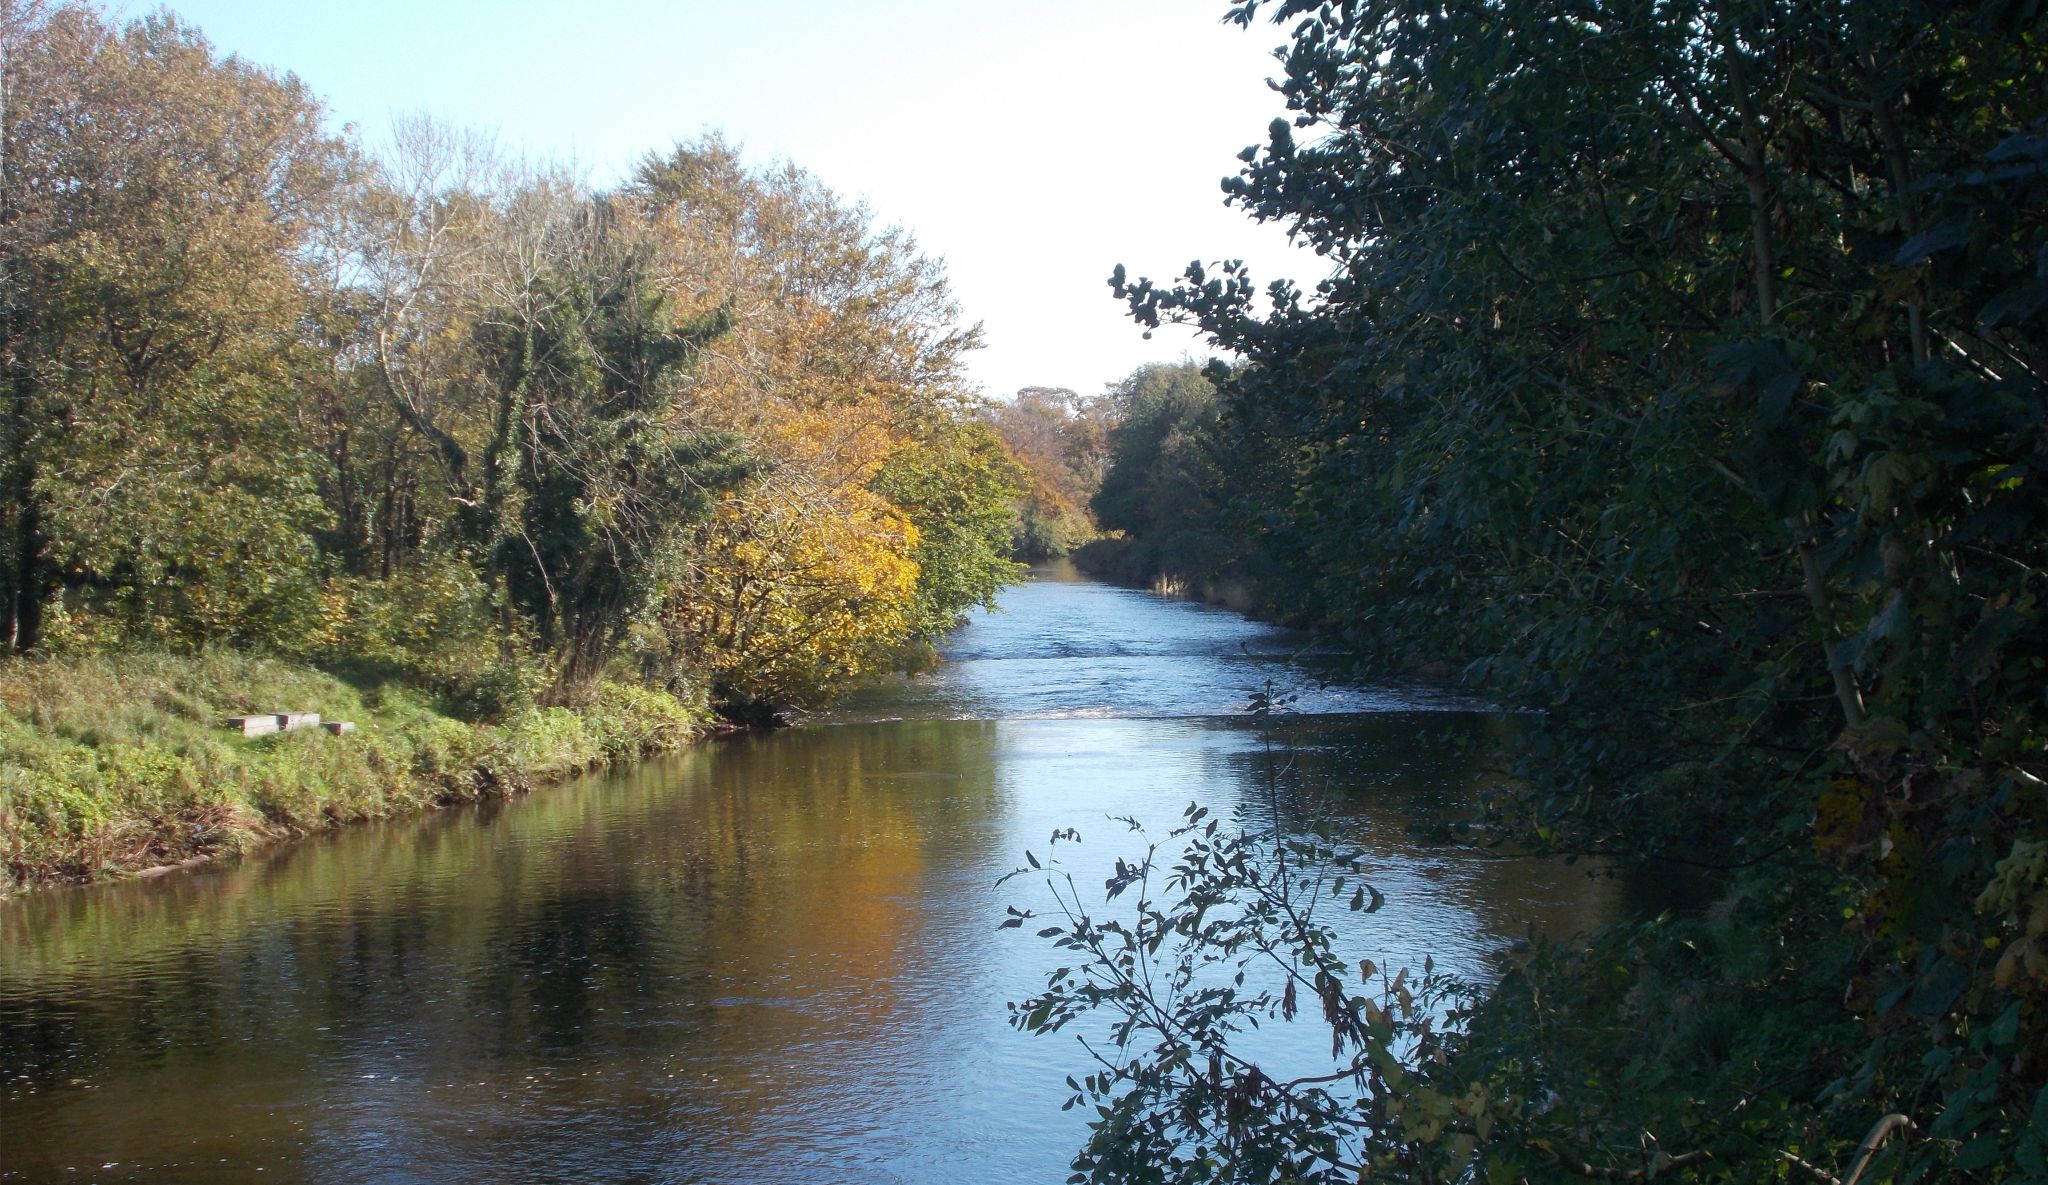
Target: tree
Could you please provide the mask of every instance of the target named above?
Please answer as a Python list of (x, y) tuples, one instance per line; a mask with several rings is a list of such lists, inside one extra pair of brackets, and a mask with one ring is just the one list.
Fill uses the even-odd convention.
[[(1331, 626), (1377, 671), (1453, 661), (1484, 696), (1544, 714), (1480, 825), (1484, 834), (1543, 851), (1702, 862), (1727, 871), (1726, 898), (1707, 920), (1627, 928), (1512, 969), (1441, 1063), (1417, 1068), (1435, 1091), (1475, 1090), (1498, 1104), (1467, 1168), (1511, 1179), (1836, 1175), (1880, 1116), (1907, 1116), (1924, 1136), (1892, 1142), (1871, 1172), (1968, 1178), (2041, 1171), (2045, 1048), (2038, 785), (2042, 777), (2043, 515), (2035, 453), (2044, 423), (2038, 263), (2047, 240), (2041, 15), (2033, 6), (1731, 0), (1663, 4), (1319, 4), (1239, 3), (1238, 23), (1269, 14), (1289, 29), (1280, 87), (1291, 108), (1225, 189), (1253, 217), (1283, 222), (1333, 269), (1313, 291), (1257, 285), (1240, 264), (1194, 265), (1172, 286), (1116, 276), (1140, 323), (1185, 318), (1245, 361), (1225, 379), (1217, 440), (1233, 462), (1213, 490), (1217, 516), (1271, 573), (1269, 604)], [(1389, 1133), (1382, 1168), (1421, 1181), (1461, 1170), (1404, 1155)], [(1134, 486), (1108, 496), (1145, 530)]]
[(85, 8), (61, 7), (7, 28), (4, 212), (0, 212), (8, 411), (4, 436), (4, 631), (16, 651), (39, 643), (50, 603), (63, 590), (113, 610), (138, 634), (186, 645), (213, 639), (279, 640), (304, 627), (312, 553), (305, 536), (319, 518), (308, 457), (291, 431), (306, 247), (354, 164), (345, 146), (322, 130), (322, 110), (295, 79), (214, 55), (200, 34), (165, 14), (114, 30)]
[[(787, 694), (813, 700), (936, 635), (1013, 575), (1002, 553), (1015, 485), (959, 370), (979, 331), (961, 323), (939, 262), (790, 164), (755, 170), (717, 136), (650, 158), (629, 184), (599, 193), (562, 168), (503, 158), (486, 139), (418, 118), (399, 120), (387, 155), (366, 157), (295, 80), (213, 52), (198, 33), (166, 14), (116, 28), (84, 3), (0, 3), (0, 615), (9, 650), (233, 644), (403, 675), (491, 712), (527, 704), (535, 691), (566, 701), (638, 659), (641, 677), (671, 685), (693, 681), (700, 660), (739, 698)], [(729, 621), (687, 599), (726, 578), (772, 594)], [(837, 636), (809, 645), (802, 613), (835, 607)]]
[(999, 439), (976, 417), (958, 414), (934, 420), (895, 450), (875, 478), (871, 487), (901, 509), (918, 532), (913, 556), (918, 570), (917, 588), (910, 614), (910, 636), (930, 643), (959, 624), (966, 609), (977, 606), (993, 608), (998, 592), (1017, 579), (1017, 566), (1007, 558), (1016, 499), (1022, 492), (1017, 468), (1004, 452)]
[(719, 317), (699, 325), (675, 325), (647, 268), (652, 244), (640, 239), (627, 213), (600, 202), (586, 214), (592, 223), (576, 255), (535, 279), (546, 291), (513, 315), (484, 323), (486, 369), (500, 395), (487, 452), (481, 513), (491, 518), (478, 529), (495, 549), (489, 568), (503, 575), (510, 600), (534, 626), (540, 645), (555, 653), (558, 686), (576, 688), (596, 677), (635, 617), (652, 610), (683, 570), (695, 525), (709, 519), (719, 497), (752, 479), (759, 470), (739, 438), (728, 432), (696, 430), (677, 416), (682, 374), (707, 341), (725, 328)]
[(713, 677), (713, 692), (729, 714), (748, 720), (768, 720), (785, 708), (817, 705), (860, 678), (890, 669), (914, 629), (913, 609), (919, 573), (914, 557), (918, 531), (898, 509), (863, 488), (825, 490), (800, 484), (781, 470), (744, 495), (726, 499), (701, 541), (688, 579), (670, 588), (662, 623), (678, 653)]
[(374, 384), (439, 479), (442, 529), (476, 569), (509, 648), (531, 646), (545, 658), (556, 696), (571, 696), (598, 675), (634, 622), (651, 613), (683, 575), (696, 531), (723, 497), (759, 472), (736, 433), (707, 425), (683, 405), (705, 348), (731, 327), (730, 311), (717, 305), (683, 314), (658, 266), (663, 243), (653, 211), (634, 194), (590, 195), (559, 171), (494, 166), (484, 145), (421, 121), (400, 124), (398, 162), (365, 197), (366, 219), (374, 229), (364, 259), (373, 334)]
[(679, 631), (676, 647), (711, 666), (735, 707), (753, 716), (818, 702), (849, 681), (899, 662), (905, 642), (935, 638), (972, 605), (987, 603), (1015, 571), (1003, 557), (1015, 488), (1008, 465), (961, 390), (960, 357), (977, 342), (977, 329), (961, 327), (941, 269), (900, 229), (874, 229), (869, 216), (794, 167), (748, 170), (733, 146), (713, 137), (645, 161), (628, 192), (642, 205), (660, 242), (662, 283), (679, 310), (722, 313), (730, 329), (709, 343), (682, 404), (692, 417), (746, 437), (770, 471), (764, 481), (726, 502), (685, 591), (671, 597), (663, 618)]
[(1113, 547), (1096, 546), (1082, 556), (1085, 563), (1123, 581), (1146, 584), (1158, 579), (1204, 582), (1230, 574), (1241, 552), (1224, 519), (1230, 492), (1222, 478), (1217, 391), (1195, 363), (1143, 366), (1108, 390), (1114, 426), (1108, 433), (1108, 462), (1089, 506), (1102, 528), (1126, 536)]
[(1019, 390), (1013, 399), (991, 405), (988, 415), (1009, 454), (1023, 472), (1026, 486), (1018, 512), (1012, 551), (1025, 560), (1063, 556), (1098, 533), (1088, 505), (1108, 466), (1108, 428), (1115, 411), (1108, 397), (1086, 398), (1064, 388), (1027, 387)]

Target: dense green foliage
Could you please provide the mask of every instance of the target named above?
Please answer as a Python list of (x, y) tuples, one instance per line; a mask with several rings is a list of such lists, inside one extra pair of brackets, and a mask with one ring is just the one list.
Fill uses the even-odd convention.
[(1108, 463), (1089, 504), (1099, 525), (1117, 536), (1094, 543), (1076, 559), (1086, 568), (1131, 584), (1175, 583), (1175, 577), (1206, 578), (1234, 574), (1244, 550), (1225, 521), (1222, 494), (1228, 484), (1218, 453), (1220, 408), (1216, 388), (1193, 362), (1142, 367), (1109, 388), (1105, 397), (1112, 410)]
[[(1622, 929), (1525, 960), (1403, 1079), (1402, 1091), (1441, 1112), (1392, 1125), (1300, 1101), (1269, 1081), (1173, 1091), (1106, 1124), (1142, 1124), (1180, 1106), (1221, 1133), (1301, 1105), (1347, 1133), (1349, 1157), (1399, 1179), (1798, 1179), (2048, 1179), (2048, 758), (2048, 497), (2048, 320), (2048, 18), (2035, 3), (1892, 0), (1320, 4), (1285, 0), (1231, 10), (1247, 26), (1269, 15), (1289, 30), (1281, 86), (1291, 110), (1225, 189), (1253, 217), (1282, 222), (1333, 268), (1314, 292), (1255, 284), (1239, 264), (1198, 265), (1170, 287), (1116, 276), (1139, 321), (1189, 320), (1234, 353), (1204, 461), (1184, 463), (1237, 541), (1269, 607), (1321, 623), (1382, 672), (1454, 660), (1475, 690), (1546, 718), (1483, 818), (1450, 830), (1549, 851), (1703, 865), (1723, 873), (1725, 899), (1700, 917)], [(1104, 524), (1165, 532), (1129, 494), (1161, 479), (1148, 459), (1104, 483)], [(1170, 1050), (1082, 1093), (1111, 1101), (1183, 1052)], [(1303, 1140), (1287, 1179), (1354, 1179)], [(1324, 1007), (1339, 1029), (1368, 1013), (1354, 976)], [(1904, 1116), (1875, 1159), (1857, 1156), (1858, 1140), (1884, 1115)], [(1152, 1168), (1096, 1164), (1096, 1180), (1155, 1180)], [(1416, 1036), (1394, 1027), (1361, 1046), (1367, 1060)], [(1211, 1159), (1166, 1179), (1230, 1176)]]
[(912, 556), (920, 577), (911, 611), (911, 637), (928, 644), (961, 623), (963, 610), (975, 606), (993, 607), (997, 593), (1016, 579), (1016, 565), (1006, 558), (1011, 542), (1014, 503), (1022, 492), (1015, 469), (994, 432), (978, 421), (943, 422), (929, 438), (899, 450), (877, 474), (873, 487), (902, 509), (917, 533)]
[(63, 587), (89, 595), (113, 627), (138, 640), (183, 641), (202, 635), (258, 644), (303, 631), (314, 607), (309, 580), (318, 562), (310, 533), (321, 517), (314, 466), (296, 433), (289, 391), (301, 366), (302, 249), (333, 206), (354, 163), (345, 146), (322, 133), (316, 108), (295, 83), (239, 62), (217, 62), (202, 41), (168, 17), (153, 17), (114, 32), (81, 13), (60, 11), (46, 20), (5, 27), (5, 124), (0, 137), (0, 352), (7, 409), (0, 436), (1, 631), (18, 650), (36, 643)]

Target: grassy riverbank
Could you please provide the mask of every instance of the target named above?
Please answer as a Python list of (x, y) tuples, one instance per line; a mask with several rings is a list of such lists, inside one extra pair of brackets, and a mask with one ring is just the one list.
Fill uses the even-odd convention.
[[(684, 745), (711, 726), (705, 708), (644, 688), (601, 682), (574, 708), (532, 708), (495, 723), (461, 718), (433, 694), (400, 682), (342, 677), (290, 662), (217, 652), (201, 656), (137, 655), (0, 662), (0, 894), (42, 884), (113, 877), (193, 859), (238, 852), (270, 841), (356, 821), (410, 813), (445, 803), (508, 795), (538, 784)], [(220, 727), (223, 716), (281, 710), (311, 711), (358, 725), (344, 737), (313, 729), (247, 738)]]

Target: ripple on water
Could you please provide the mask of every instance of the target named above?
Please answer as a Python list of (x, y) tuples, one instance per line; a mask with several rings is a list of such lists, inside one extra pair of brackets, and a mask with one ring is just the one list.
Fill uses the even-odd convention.
[(1015, 719), (1190, 718), (1244, 714), (1255, 693), (1268, 692), (1295, 715), (1332, 715), (1354, 713), (1474, 711), (1484, 706), (1447, 690), (1422, 686), (1358, 685), (1346, 680), (1343, 662), (1327, 652), (1315, 651), (1306, 635), (1205, 605), (1042, 573), (1042, 577), (1005, 593), (998, 610), (976, 612), (942, 646), (943, 661), (930, 673), (886, 680), (808, 722), (836, 724), (915, 719)]

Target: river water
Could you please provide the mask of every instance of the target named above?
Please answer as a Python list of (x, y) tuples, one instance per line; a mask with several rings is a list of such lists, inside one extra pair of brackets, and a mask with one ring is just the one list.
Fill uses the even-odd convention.
[[(1081, 1111), (1062, 1112), (1063, 1078), (1088, 1066), (1070, 1037), (1033, 1038), (1007, 1027), (1005, 1004), (1039, 988), (1054, 953), (1029, 930), (997, 930), (1006, 906), (1043, 907), (1045, 886), (1029, 877), (996, 884), (1059, 828), (1078, 828), (1085, 842), (1061, 847), (1085, 883), (1142, 842), (1109, 817), (1128, 814), (1166, 831), (1189, 802), (1257, 815), (1274, 777), (1313, 792), (1344, 834), (1370, 848), (1386, 909), (1340, 920), (1351, 956), (1483, 973), (1487, 954), (1531, 927), (1564, 933), (1604, 921), (1617, 909), (1615, 885), (1548, 862), (1483, 860), (1415, 845), (1406, 835), (1412, 812), (1469, 800), (1493, 717), (1426, 690), (1323, 688), (1295, 637), (1228, 613), (1043, 571), (954, 634), (936, 674), (881, 686), (798, 728), (722, 741), (618, 775), (586, 779), (515, 801), (321, 837), (222, 868), (0, 903), (0, 1181), (535, 1182), (1060, 1182), (1084, 1132)], [(1291, 699), (1291, 714), (1264, 728), (1238, 711), (1257, 687)], [(1283, 1056), (1328, 1045), (1307, 1023), (1264, 1035)]]

